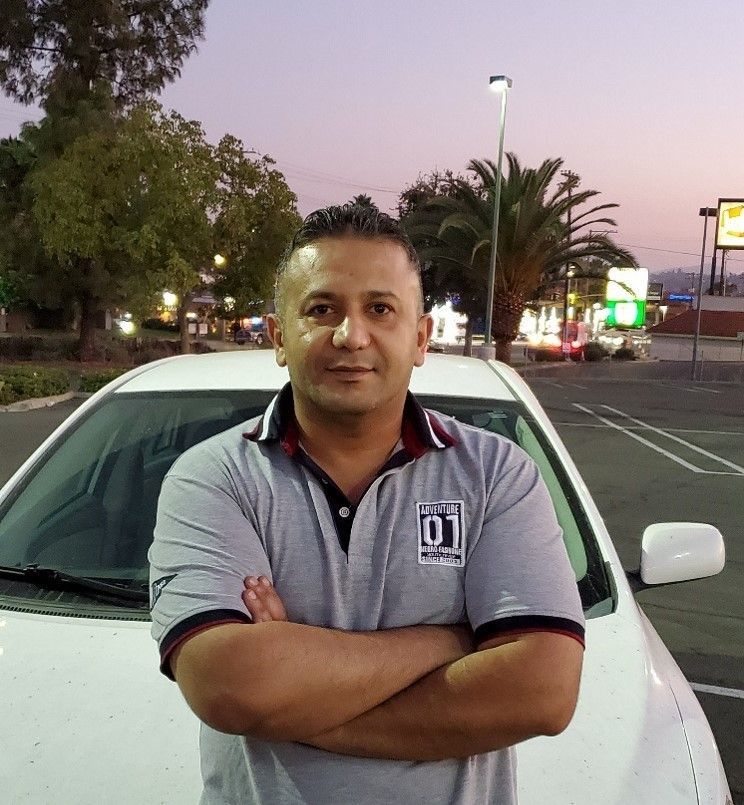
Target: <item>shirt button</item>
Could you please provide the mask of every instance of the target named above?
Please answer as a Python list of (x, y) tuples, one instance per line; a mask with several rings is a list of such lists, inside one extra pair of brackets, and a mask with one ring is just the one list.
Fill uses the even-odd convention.
[(350, 514), (351, 513), (349, 508), (345, 506), (339, 509), (339, 515), (343, 518), (347, 518)]

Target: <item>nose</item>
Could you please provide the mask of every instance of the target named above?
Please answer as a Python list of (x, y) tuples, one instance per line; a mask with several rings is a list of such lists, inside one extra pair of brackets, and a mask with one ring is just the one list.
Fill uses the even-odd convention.
[(342, 348), (349, 350), (357, 350), (365, 348), (370, 343), (369, 331), (363, 316), (350, 314), (345, 316), (342, 322), (335, 328), (332, 342), (334, 347), (341, 349)]

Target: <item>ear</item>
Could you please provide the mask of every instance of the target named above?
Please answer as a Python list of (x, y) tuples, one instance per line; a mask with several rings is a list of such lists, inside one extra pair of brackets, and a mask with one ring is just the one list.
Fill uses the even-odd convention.
[(266, 320), (267, 334), (274, 347), (277, 364), (282, 367), (286, 366), (286, 358), (285, 349), (283, 343), (283, 335), (281, 322), (279, 318), (276, 314), (266, 314)]
[(427, 313), (422, 315), (419, 319), (417, 327), (417, 344), (416, 355), (414, 365), (419, 366), (423, 365), (429, 341), (433, 331), (433, 321), (431, 315)]

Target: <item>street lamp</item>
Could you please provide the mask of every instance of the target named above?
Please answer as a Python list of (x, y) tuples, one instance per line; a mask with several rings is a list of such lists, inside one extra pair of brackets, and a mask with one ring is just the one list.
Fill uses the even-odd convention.
[(496, 272), (500, 202), (502, 176), (501, 170), (508, 89), (512, 88), (512, 80), (506, 76), (490, 76), (489, 83), (491, 90), (500, 94), (501, 102), (499, 132), (499, 141), (496, 180), (494, 196), (494, 211), (488, 287), (486, 316), (485, 323), (484, 346), (491, 346), (491, 334)]
[(227, 259), (222, 255), (218, 253), (214, 255), (213, 260), (215, 267), (219, 268), (225, 265)]
[(699, 340), (702, 305), (702, 287), (706, 244), (708, 217), (717, 217), (717, 208), (699, 208), (699, 216), (704, 217), (704, 228), (701, 255), (700, 269), (698, 282), (697, 295), (697, 311), (696, 326), (693, 344), (692, 356), (691, 379), (695, 381), (698, 344)]

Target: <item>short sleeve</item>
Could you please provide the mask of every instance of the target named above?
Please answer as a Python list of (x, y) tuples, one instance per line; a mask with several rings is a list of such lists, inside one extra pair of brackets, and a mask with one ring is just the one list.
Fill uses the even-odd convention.
[(246, 502), (238, 499), (237, 489), (223, 462), (211, 451), (197, 447), (183, 455), (165, 478), (160, 494), (153, 542), (149, 551), (150, 571), (150, 599), (153, 637), (158, 643), (163, 674), (173, 679), (168, 658), (176, 646), (197, 632), (220, 623), (250, 623), (250, 618), (241, 598), (244, 578), (249, 575), (271, 575), (269, 562)]
[(509, 445), (508, 455), (502, 463), (488, 501), (482, 531), (468, 559), (465, 583), (467, 613), (478, 643), (500, 634), (537, 631), (560, 632), (584, 642), (584, 617), (579, 593), (550, 496), (536, 465), (526, 454), (514, 445)]

